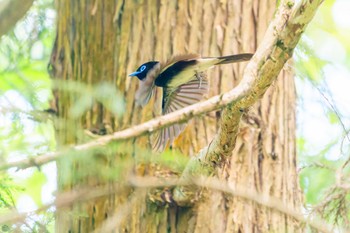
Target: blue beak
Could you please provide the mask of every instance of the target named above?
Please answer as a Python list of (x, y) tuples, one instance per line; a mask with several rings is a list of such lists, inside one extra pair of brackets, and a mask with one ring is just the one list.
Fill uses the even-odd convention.
[(141, 72), (135, 71), (137, 72), (134, 72), (128, 75), (129, 76), (136, 76)]

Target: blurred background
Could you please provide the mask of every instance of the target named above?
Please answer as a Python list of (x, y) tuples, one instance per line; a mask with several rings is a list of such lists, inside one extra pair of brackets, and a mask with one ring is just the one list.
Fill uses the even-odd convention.
[[(298, 164), (301, 186), (303, 190), (305, 203), (305, 213), (320, 214), (330, 222), (349, 226), (350, 191), (350, 165), (346, 164), (350, 154), (350, 42), (350, 0), (327, 0), (322, 5), (304, 34), (294, 54), (294, 69), (298, 97), (297, 104), (297, 132)], [(47, 69), (55, 37), (55, 12), (52, 0), (37, 0), (27, 14), (12, 31), (0, 38), (0, 163), (17, 160), (56, 150), (53, 122), (49, 119), (37, 119), (41, 111), (49, 108), (49, 101), (52, 97), (50, 80)], [(56, 188), (56, 167), (54, 162), (41, 167), (22, 170), (11, 169), (0, 173), (0, 213), (6, 212), (8, 208), (15, 207), (20, 211), (31, 211), (53, 201)], [(54, 232), (53, 207), (45, 213), (33, 216), (20, 228), (25, 232), (31, 232), (44, 224), (49, 232)], [(349, 187), (342, 189), (338, 184), (340, 178)], [(0, 230), (4, 232), (9, 231), (8, 226), (4, 225)]]

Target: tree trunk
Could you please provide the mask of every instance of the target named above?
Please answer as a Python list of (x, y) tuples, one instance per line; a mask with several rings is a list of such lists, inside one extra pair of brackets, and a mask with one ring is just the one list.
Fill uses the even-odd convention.
[[(254, 52), (258, 45), (276, 8), (276, 1), (268, 0), (253, 1), (235, 0), (195, 0), (145, 0), (123, 1), (97, 0), (93, 1), (57, 0), (58, 18), (57, 40), (52, 55), (51, 63), (56, 79), (71, 80), (83, 83), (92, 87), (101, 82), (109, 82), (122, 93), (126, 100), (125, 111), (121, 118), (110, 112), (100, 103), (95, 101), (83, 115), (73, 118), (72, 111), (75, 101), (81, 97), (81, 92), (65, 92), (65, 88), (56, 91), (56, 108), (64, 123), (58, 124), (57, 132), (59, 145), (64, 145), (83, 142), (86, 137), (83, 130), (87, 129), (98, 134), (126, 128), (154, 117), (153, 110), (154, 100), (142, 110), (134, 104), (134, 95), (139, 81), (126, 76), (141, 64), (149, 60), (164, 61), (173, 55), (185, 53), (196, 53), (206, 56), (228, 55), (244, 52)], [(230, 160), (217, 169), (218, 178), (240, 186), (279, 198), (289, 205), (298, 209), (301, 205), (301, 198), (296, 167), (295, 134), (295, 94), (293, 78), (291, 72), (283, 71), (275, 84), (271, 87), (262, 100), (245, 114), (235, 149)], [(147, 198), (140, 198), (133, 202), (131, 214), (124, 219), (116, 232), (294, 232), (304, 230), (287, 216), (245, 200), (240, 199), (215, 191), (205, 191), (202, 198), (191, 207), (160, 206), (153, 203)], [(56, 221), (56, 232), (89, 232), (98, 228), (121, 208), (133, 191), (126, 190), (120, 193), (58, 210)], [(92, 156), (101, 165), (91, 171), (91, 164), (86, 162), (92, 155), (82, 155), (78, 161), (62, 161), (58, 163), (59, 191), (74, 189), (86, 185), (96, 185), (109, 183), (102, 174), (103, 166), (114, 168), (120, 161), (116, 156), (102, 155), (100, 150), (98, 159)], [(193, 155), (210, 142), (217, 130), (221, 115), (221, 111), (193, 119), (184, 132), (175, 143), (174, 149), (179, 149), (183, 154)], [(236, 64), (217, 67), (207, 72), (210, 82), (210, 91), (208, 97), (227, 91), (235, 87), (241, 78), (245, 64)], [(149, 145), (149, 137), (142, 137), (136, 141), (141, 148)], [(125, 144), (130, 146), (132, 141)]]

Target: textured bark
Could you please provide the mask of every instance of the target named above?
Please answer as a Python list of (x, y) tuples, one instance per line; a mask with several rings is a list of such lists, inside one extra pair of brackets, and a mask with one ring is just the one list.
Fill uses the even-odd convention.
[[(58, 35), (51, 62), (56, 78), (72, 80), (92, 85), (101, 81), (109, 81), (124, 94), (126, 101), (126, 110), (122, 118), (118, 118), (106, 110), (101, 104), (95, 103), (87, 114), (80, 118), (73, 120), (68, 109), (79, 96), (57, 91), (55, 108), (65, 121), (58, 129), (58, 140), (60, 144), (80, 143), (84, 136), (80, 129), (88, 129), (98, 132), (121, 129), (149, 119), (153, 117), (153, 101), (142, 110), (134, 105), (134, 96), (138, 80), (127, 77), (127, 73), (131, 72), (140, 64), (149, 60), (165, 60), (174, 54), (189, 53), (198, 53), (204, 56), (214, 56), (255, 51), (274, 13), (276, 2), (269, 0), (252, 1), (234, 0), (207, 0), (203, 1), (181, 0), (157, 0), (121, 1), (99, 0), (93, 1), (57, 0), (58, 14)], [(295, 208), (299, 208), (301, 200), (296, 169), (295, 134), (295, 93), (292, 75), (287, 71), (283, 71), (278, 80), (269, 90), (261, 101), (245, 114), (237, 142), (231, 158), (218, 169), (219, 178), (241, 186), (277, 197)], [(218, 192), (206, 191), (203, 199), (190, 208), (159, 207), (142, 198), (133, 202), (132, 213), (121, 224), (120, 232), (170, 232), (294, 232), (302, 229), (289, 218), (276, 212)], [(88, 232), (97, 228), (127, 200), (130, 193), (125, 191), (125, 195), (111, 196), (81, 205), (75, 205), (68, 209), (58, 211), (56, 228), (57, 232)], [(216, 112), (194, 119), (177, 141), (175, 146), (185, 154), (192, 155), (211, 141), (218, 128), (221, 112)], [(210, 82), (210, 96), (230, 90), (239, 82), (245, 64), (224, 65), (207, 72)], [(84, 169), (85, 163), (77, 162), (68, 165), (61, 162), (58, 166), (59, 174), (59, 188), (64, 191), (87, 184), (91, 185), (105, 182), (102, 175), (93, 174), (69, 181), (64, 180), (68, 171), (73, 176)], [(107, 156), (101, 163), (111, 166), (119, 162)], [(142, 146), (148, 145), (149, 137), (142, 137), (137, 143)]]

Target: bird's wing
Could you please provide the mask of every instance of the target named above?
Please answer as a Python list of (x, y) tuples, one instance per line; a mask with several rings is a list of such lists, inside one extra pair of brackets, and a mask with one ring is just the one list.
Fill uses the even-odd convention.
[(160, 73), (155, 81), (156, 85), (158, 86), (170, 88), (175, 88), (183, 84), (188, 82), (192, 79), (196, 72), (196, 68), (197, 60), (200, 58), (199, 55), (193, 54), (189, 54), (185, 55), (178, 55), (173, 57), (166, 62), (162, 64)]
[(175, 88), (189, 82), (196, 74), (204, 71), (221, 61), (214, 57), (212, 58), (200, 58), (198, 55), (192, 54), (185, 56), (177, 56), (165, 64), (162, 68), (155, 82), (155, 85), (170, 88)]
[(136, 91), (135, 98), (136, 102), (143, 107), (148, 103), (154, 92), (155, 80), (159, 73), (161, 68), (159, 64), (157, 64), (149, 71), (145, 79), (140, 81), (139, 84), (138, 90)]
[(161, 70), (163, 71), (165, 70), (174, 64), (180, 61), (186, 61), (199, 59), (201, 57), (197, 54), (185, 54), (181, 55), (176, 55), (169, 59), (163, 64), (162, 63)]
[[(180, 86), (176, 89), (171, 89), (163, 88), (163, 93), (162, 114), (164, 115), (175, 111), (196, 103), (202, 100), (204, 96), (208, 91), (208, 81), (204, 72), (196, 74), (192, 80), (187, 83)], [(153, 149), (157, 151), (163, 151), (169, 140), (170, 146), (174, 140), (185, 128), (186, 124), (176, 124), (169, 127), (161, 129), (157, 134), (154, 141), (153, 145)]]
[(167, 62), (162, 65), (160, 70), (161, 70), (155, 82), (157, 86), (167, 87), (170, 88), (174, 88), (190, 81), (193, 76), (197, 73), (202, 72), (216, 65), (234, 63), (239, 62), (246, 61), (250, 60), (253, 54), (245, 53), (243, 54), (238, 54), (226, 56), (218, 57), (200, 57), (199, 55), (193, 54), (176, 56), (171, 59)]

